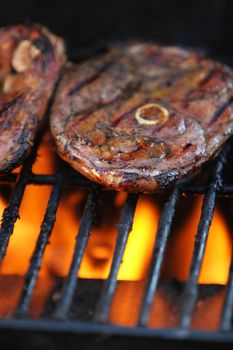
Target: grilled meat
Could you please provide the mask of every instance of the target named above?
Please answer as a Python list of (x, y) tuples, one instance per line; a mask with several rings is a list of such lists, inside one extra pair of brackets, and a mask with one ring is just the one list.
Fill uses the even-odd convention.
[(36, 133), (43, 122), (48, 102), (57, 80), (62, 66), (65, 62), (65, 57), (63, 41), (59, 38), (52, 34), (45, 28), (35, 25), (29, 27), (22, 25), (16, 25), (3, 28), (0, 31), (0, 128), (1, 132), (0, 137), (0, 171), (3, 172), (11, 170), (21, 162), (29, 152), (33, 144)]
[(60, 156), (84, 175), (110, 189), (143, 192), (154, 192), (165, 188), (182, 178), (199, 170), (202, 164), (215, 155), (233, 131), (233, 72), (222, 64), (206, 58), (201, 53), (176, 47), (166, 47), (145, 43), (113, 45), (106, 54), (69, 68), (60, 84), (51, 116), (51, 127)]

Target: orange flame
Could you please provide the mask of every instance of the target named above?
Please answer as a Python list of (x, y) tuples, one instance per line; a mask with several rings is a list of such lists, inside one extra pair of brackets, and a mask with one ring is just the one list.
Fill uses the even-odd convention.
[[(32, 255), (51, 191), (51, 186), (27, 185), (20, 209), (20, 219), (16, 222), (13, 234), (10, 239), (6, 257), (1, 265), (1, 273), (22, 275), (26, 273), (31, 255)], [(64, 276), (68, 273), (75, 244), (75, 239), (78, 232), (87, 194), (85, 190), (68, 189), (64, 194), (58, 209), (56, 222), (51, 236), (50, 243), (46, 248), (40, 276)], [(121, 210), (127, 197), (126, 193), (114, 193), (105, 191), (103, 203), (109, 203), (103, 207), (97, 216), (97, 223), (93, 227), (79, 273), (79, 277), (102, 279), (107, 277), (109, 272), (117, 235), (117, 224), (119, 223)], [(152, 254), (159, 215), (159, 208), (152, 196), (148, 195), (142, 195), (137, 204), (132, 231), (129, 235), (121, 266), (118, 275), (119, 280), (140, 280), (145, 278)], [(231, 256), (232, 240), (227, 226), (220, 212), (216, 209), (211, 227), (200, 277), (198, 283), (213, 283), (226, 284)], [(167, 251), (167, 256), (164, 266), (164, 275), (183, 281), (187, 280), (193, 249), (195, 236), (200, 215), (201, 205), (201, 197), (193, 207), (192, 212), (185, 224), (170, 238)], [(46, 135), (39, 149), (37, 159), (33, 169), (33, 173), (50, 174), (54, 173), (55, 157), (51, 145), (50, 135)], [(0, 196), (0, 216), (6, 205), (5, 201)]]
[[(10, 239), (7, 251), (7, 254), (1, 266), (1, 274), (24, 274), (27, 270), (29, 261), (34, 249), (34, 245), (39, 233), (40, 227), (47, 204), (51, 190), (51, 186), (43, 186), (27, 185), (20, 208), (19, 213), (20, 219), (16, 221), (13, 234)], [(33, 167), (33, 171), (38, 173), (44, 169), (45, 173), (48, 174), (53, 172), (53, 166), (54, 162), (52, 160), (54, 156), (50, 147), (50, 140), (46, 134), (38, 151), (37, 161)], [(5, 205), (4, 200), (0, 197), (0, 215), (2, 215)]]
[[(129, 235), (129, 237), (124, 255), (122, 264), (119, 271), (118, 279), (136, 280), (143, 278), (147, 269), (152, 252), (157, 224), (158, 212), (158, 208), (149, 196), (142, 196), (139, 200), (137, 206), (132, 231)], [(99, 227), (93, 227), (79, 273), (79, 277), (84, 278), (106, 278), (109, 273), (117, 232), (116, 225), (119, 219), (120, 210), (111, 223), (106, 217), (107, 213), (103, 212), (103, 220)], [(75, 218), (71, 213), (70, 206), (62, 205), (59, 209), (57, 220), (51, 240), (51, 244), (46, 253), (45, 260), (50, 272), (60, 275), (66, 275), (70, 265), (75, 242), (75, 237), (78, 231), (79, 219)], [(120, 202), (118, 194), (115, 203)], [(143, 224), (144, 220), (149, 223), (149, 226)], [(80, 192), (77, 192), (76, 197), (81, 196)], [(114, 206), (108, 203), (114, 212)], [(124, 194), (120, 195), (125, 198)]]
[[(17, 221), (7, 249), (7, 254), (1, 266), (1, 274), (25, 274), (28, 268), (29, 261), (34, 249), (35, 245), (51, 191), (51, 186), (27, 185), (19, 213), (21, 218)], [(73, 189), (68, 191), (62, 199), (58, 209), (56, 222), (51, 236), (50, 243), (47, 247), (44, 256), (43, 265), (39, 275), (54, 275), (63, 276), (67, 275), (72, 258), (76, 235), (77, 235), (86, 197), (86, 191)], [(99, 213), (102, 221), (93, 227), (84, 257), (78, 275), (83, 278), (106, 278), (109, 272), (117, 233), (116, 226), (119, 222), (121, 209), (127, 197), (127, 193), (107, 193), (108, 206)], [(151, 196), (143, 195), (139, 200), (136, 209), (132, 230), (130, 234), (119, 272), (118, 279), (136, 280), (144, 277), (147, 269), (152, 252), (159, 213), (158, 208)], [(55, 159), (50, 144), (50, 137), (46, 135), (38, 151), (38, 157), (32, 169), (34, 173), (43, 174), (52, 174), (54, 170)], [(0, 215), (3, 211), (5, 206), (4, 200), (0, 197)]]
[[(228, 277), (230, 261), (231, 261), (232, 239), (228, 228), (225, 221), (218, 208), (216, 208), (213, 218), (209, 233), (201, 271), (199, 278), (199, 283), (208, 284), (214, 283), (217, 284), (226, 284)], [(174, 277), (181, 281), (186, 281), (188, 277), (193, 251), (194, 243), (201, 212), (202, 198), (200, 197), (195, 204), (187, 222), (183, 226), (179, 232), (171, 238), (167, 253), (167, 260), (165, 266), (165, 273), (167, 276)]]

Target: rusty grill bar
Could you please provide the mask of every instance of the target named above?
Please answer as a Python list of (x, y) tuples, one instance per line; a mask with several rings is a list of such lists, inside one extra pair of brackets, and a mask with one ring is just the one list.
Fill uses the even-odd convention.
[[(0, 183), (16, 183), (8, 207), (4, 210), (0, 231), (0, 261), (4, 258), (9, 240), (14, 228), (14, 224), (18, 217), (20, 204), (27, 184), (53, 185), (52, 189), (39, 234), (24, 282), (23, 292), (16, 308), (14, 316), (10, 319), (0, 319), (0, 328), (27, 329), (44, 329), (54, 331), (66, 331), (68, 326), (70, 332), (110, 333), (115, 334), (155, 336), (163, 338), (167, 337), (173, 339), (203, 339), (207, 340), (214, 334), (214, 340), (225, 341), (233, 341), (232, 321), (233, 303), (233, 263), (232, 261), (218, 331), (214, 332), (196, 331), (191, 330), (190, 326), (198, 295), (198, 281), (209, 229), (213, 215), (217, 195), (233, 196), (233, 185), (225, 185), (222, 181), (222, 174), (230, 146), (226, 145), (223, 151), (216, 159), (214, 168), (207, 185), (177, 184), (168, 198), (160, 217), (156, 239), (138, 320), (138, 326), (132, 328), (117, 326), (112, 326), (109, 322), (109, 313), (113, 296), (116, 289), (118, 272), (131, 228), (138, 198), (137, 194), (129, 194), (126, 202), (122, 210), (120, 221), (118, 225), (118, 233), (109, 276), (104, 282), (95, 313), (91, 322), (73, 321), (69, 320), (68, 313), (73, 302), (75, 287), (79, 288), (77, 276), (89, 237), (101, 193), (101, 188), (80, 176), (68, 176), (64, 170), (59, 171), (54, 175), (43, 175), (33, 174), (31, 170), (36, 157), (37, 149), (41, 138), (39, 138), (31, 154), (25, 162), (19, 175), (13, 174), (0, 176)], [(156, 293), (166, 246), (175, 214), (176, 206), (180, 193), (205, 193), (200, 220), (196, 237), (189, 277), (184, 289), (182, 301), (179, 326), (174, 329), (151, 329), (147, 327), (153, 301)], [(63, 188), (70, 185), (75, 186), (85, 186), (89, 188), (89, 192), (76, 241), (69, 273), (64, 282), (61, 297), (51, 318), (34, 320), (30, 318), (28, 309), (42, 262), (44, 252), (53, 228), (60, 199)]]

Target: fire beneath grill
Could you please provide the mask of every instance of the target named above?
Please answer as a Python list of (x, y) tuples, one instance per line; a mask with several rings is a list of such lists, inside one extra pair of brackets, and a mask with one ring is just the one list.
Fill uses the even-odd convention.
[(162, 329), (167, 332), (171, 327), (175, 331), (231, 329), (231, 310), (229, 306), (232, 301), (231, 287), (232, 283), (232, 229), (231, 218), (233, 210), (233, 201), (225, 195), (231, 196), (233, 192), (231, 185), (221, 185), (220, 178), (227, 148), (204, 177), (187, 184), (178, 184), (171, 192), (152, 195), (140, 195), (106, 191), (82, 177), (67, 165), (57, 158), (50, 134), (46, 133), (41, 142), (21, 168), (16, 170), (11, 174), (1, 176), (0, 205), (0, 213), (2, 220), (0, 231), (0, 326), (5, 327), (5, 318), (20, 324), (22, 317), (29, 316), (30, 326), (37, 327), (37, 322), (49, 322), (56, 328), (59, 323), (65, 329), (66, 322), (58, 323), (62, 320), (72, 322), (75, 331), (84, 320), (91, 327), (96, 324), (100, 328), (97, 332), (102, 331), (102, 326), (117, 327), (108, 331), (112, 332), (131, 327), (136, 332), (150, 329), (156, 332)]
[[(203, 263), (198, 282), (202, 284), (226, 284), (228, 279), (229, 269), (231, 259), (232, 247), (232, 237), (229, 226), (228, 226), (222, 213), (217, 206), (210, 227)], [(195, 238), (201, 212), (201, 208), (203, 199), (200, 195), (190, 208), (190, 212), (186, 221), (178, 230), (177, 235), (173, 236), (168, 244), (168, 248), (166, 265), (166, 269), (168, 276), (173, 277), (180, 281), (186, 281), (188, 277), (192, 255)], [(185, 209), (184, 207), (184, 216), (187, 215)]]
[[(28, 262), (32, 254), (49, 197), (51, 193), (52, 186), (27, 185), (19, 212), (19, 219), (16, 223), (1, 269), (1, 274), (9, 274), (24, 275), (28, 268)], [(80, 223), (87, 195), (85, 189), (76, 189), (71, 187), (65, 192), (58, 209), (56, 221), (51, 237), (50, 243), (45, 252), (40, 275), (49, 277), (56, 276), (63, 277), (67, 275), (72, 257), (75, 239)], [(142, 280), (146, 277), (153, 250), (160, 212), (161, 200), (151, 195), (142, 195), (138, 201), (133, 222), (133, 227), (128, 240), (118, 275), (118, 280)], [(117, 233), (117, 226), (120, 216), (120, 212), (127, 198), (127, 193), (109, 193), (104, 194), (104, 202), (101, 208), (100, 219), (94, 226), (81, 265), (78, 276), (82, 278), (95, 279), (107, 278), (110, 269)], [(163, 271), (164, 277), (175, 278), (179, 281), (187, 281), (195, 237), (201, 211), (202, 196), (198, 196), (189, 207), (187, 211), (184, 201), (181, 213), (183, 217), (182, 225), (177, 225), (168, 245)], [(219, 208), (216, 208), (211, 226), (202, 267), (198, 283), (209, 284), (226, 284), (228, 276), (231, 257), (232, 237), (228, 226)], [(56, 170), (56, 159), (50, 135), (46, 134), (39, 148), (37, 159), (32, 168), (33, 173), (40, 174), (54, 174)], [(6, 194), (0, 197), (0, 215), (2, 215), (6, 204)]]
[[(27, 185), (19, 213), (20, 219), (15, 223), (14, 231), (7, 250), (7, 254), (1, 267), (1, 274), (13, 274), (24, 275), (28, 268), (28, 262), (33, 251), (43, 217), (51, 191), (51, 186)], [(70, 188), (64, 195), (59, 206), (55, 225), (51, 236), (50, 243), (45, 253), (42, 267), (40, 272), (40, 276), (67, 276), (74, 247), (75, 238), (77, 234), (87, 195), (87, 191)], [(127, 193), (106, 193), (99, 217), (99, 221), (94, 225), (79, 272), (79, 277), (95, 279), (107, 278), (110, 268), (117, 232), (116, 226), (120, 216), (120, 212), (126, 200)], [(137, 280), (145, 277), (152, 253), (159, 214), (159, 208), (151, 196), (144, 195), (139, 199), (136, 210), (133, 225), (132, 233), (129, 238), (118, 276), (119, 280)], [(37, 160), (34, 165), (32, 171), (38, 174), (53, 174), (55, 170), (55, 156), (51, 146), (51, 139), (47, 134), (39, 149)], [(3, 196), (0, 201), (0, 215), (2, 215), (6, 203)]]

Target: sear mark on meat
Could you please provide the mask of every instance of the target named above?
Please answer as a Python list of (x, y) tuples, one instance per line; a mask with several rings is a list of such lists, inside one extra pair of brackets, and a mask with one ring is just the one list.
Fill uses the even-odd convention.
[(0, 29), (0, 126), (1, 130), (0, 141), (0, 171), (3, 172), (9, 171), (20, 164), (30, 151), (34, 141), (36, 133), (44, 122), (46, 109), (51, 95), (66, 59), (63, 41), (59, 38), (49, 32), (46, 28), (36, 25), (28, 27), (24, 25), (7, 26)]
[[(50, 118), (51, 128), (60, 156), (84, 175), (110, 189), (138, 192), (155, 192), (170, 186), (183, 177), (196, 173), (205, 162), (216, 155), (223, 144), (231, 134), (233, 129), (233, 72), (225, 65), (206, 58), (198, 52), (177, 47), (165, 47), (148, 43), (123, 43), (110, 46), (109, 51), (105, 54), (68, 69), (60, 83)], [(133, 87), (130, 94), (126, 94), (129, 86)], [(108, 62), (112, 62), (109, 67)]]

